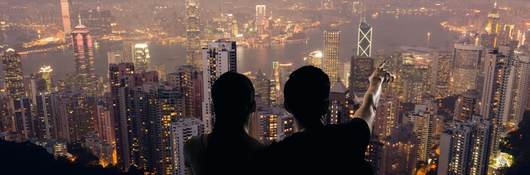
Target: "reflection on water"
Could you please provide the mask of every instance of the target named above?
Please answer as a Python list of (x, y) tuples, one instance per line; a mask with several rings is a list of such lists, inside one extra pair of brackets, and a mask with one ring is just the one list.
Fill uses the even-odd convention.
[[(374, 28), (374, 50), (378, 53), (389, 53), (399, 47), (404, 45), (413, 46), (425, 46), (428, 32), (432, 33), (431, 47), (446, 49), (449, 47), (457, 35), (446, 31), (438, 24), (446, 17), (442, 16), (426, 17), (428, 16), (404, 16), (397, 19), (392, 16), (379, 16), (378, 18), (369, 20)], [(274, 46), (255, 48), (238, 47), (238, 71), (243, 72), (260, 70), (270, 75), (272, 67), (272, 61), (277, 60), (282, 63), (292, 63), (296, 68), (302, 64), (302, 58), (311, 51), (318, 49), (322, 49), (322, 29), (317, 29), (307, 33), (309, 41), (305, 44), (293, 44), (281, 46)], [(25, 56), (22, 61), (24, 74), (29, 74), (37, 71), (40, 66), (45, 65), (51, 65), (59, 79), (63, 78), (66, 74), (74, 71), (74, 58), (72, 52), (68, 50), (60, 53), (40, 54)], [(172, 72), (179, 65), (183, 64), (185, 59), (185, 53), (183, 47), (175, 45), (170, 46), (154, 45), (150, 45), (152, 60), (152, 64), (159, 65), (165, 65), (168, 72)], [(356, 30), (358, 19), (352, 19), (353, 22), (340, 27), (341, 33), (341, 48), (340, 55), (341, 59), (345, 61), (349, 59), (354, 52), (354, 45), (356, 38)], [(96, 53), (96, 71), (99, 76), (106, 76), (106, 55), (107, 51), (103, 45)]]

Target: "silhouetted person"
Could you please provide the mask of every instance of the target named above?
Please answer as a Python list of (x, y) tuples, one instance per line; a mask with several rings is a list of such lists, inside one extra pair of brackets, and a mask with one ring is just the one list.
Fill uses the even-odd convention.
[(255, 111), (256, 106), (254, 96), (254, 89), (250, 80), (243, 75), (233, 72), (227, 72), (219, 77), (214, 83), (212, 90), (212, 97), (215, 116), (215, 121), (212, 133), (193, 138), (186, 143), (185, 148), (185, 158), (187, 163), (191, 168), (194, 175), (213, 174), (249, 174), (249, 161), (255, 152), (263, 148), (259, 142), (249, 136), (247, 127), (250, 114)]
[(369, 143), (376, 108), (383, 84), (391, 80), (393, 76), (383, 69), (384, 63), (369, 77), (370, 86), (359, 109), (354, 113), (355, 117), (346, 123), (335, 125), (323, 125), (322, 118), (327, 114), (329, 106), (330, 79), (321, 69), (311, 66), (307, 66), (300, 68), (292, 73), (285, 85), (284, 92), (284, 103), (286, 110), (294, 116), (301, 130), (279, 142), (271, 144), (264, 154), (265, 159), (261, 161), (259, 166), (266, 170), (266, 174), (373, 174), (370, 166), (365, 160), (365, 151)]

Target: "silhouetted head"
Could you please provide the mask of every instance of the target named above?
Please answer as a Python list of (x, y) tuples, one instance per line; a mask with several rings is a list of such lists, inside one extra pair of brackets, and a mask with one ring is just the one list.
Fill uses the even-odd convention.
[(291, 74), (288, 81), (286, 83), (284, 89), (284, 104), (286, 109), (293, 114), (296, 119), (301, 126), (301, 127), (308, 128), (322, 126), (322, 116), (327, 113), (329, 104), (330, 82), (329, 77), (320, 69), (313, 66), (305, 66), (298, 69)]
[(214, 83), (212, 89), (212, 97), (215, 115), (215, 124), (214, 128), (222, 127), (225, 129), (239, 129), (247, 123), (249, 116), (249, 114), (255, 111), (254, 89), (250, 80), (244, 75), (234, 72), (228, 72), (221, 75)]

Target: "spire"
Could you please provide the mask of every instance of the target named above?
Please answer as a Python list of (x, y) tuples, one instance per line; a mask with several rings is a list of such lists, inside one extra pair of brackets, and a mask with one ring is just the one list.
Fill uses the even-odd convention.
[(78, 16), (78, 25), (82, 25), (81, 15), (79, 13)]
[(365, 5), (366, 1), (365, 0), (361, 0), (361, 19), (360, 17), (361, 22), (366, 22), (366, 3)]

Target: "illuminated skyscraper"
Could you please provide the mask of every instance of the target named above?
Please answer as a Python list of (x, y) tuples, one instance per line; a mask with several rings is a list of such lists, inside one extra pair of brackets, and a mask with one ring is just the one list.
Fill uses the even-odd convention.
[(369, 86), (369, 83), (368, 78), (372, 73), (375, 67), (374, 65), (374, 61), (372, 58), (366, 57), (352, 56), (351, 61), (350, 79), (349, 84), (350, 82), (349, 90), (350, 88), (350, 94), (360, 97), (366, 92)]
[(237, 72), (237, 58), (236, 53), (237, 46), (235, 41), (218, 40), (208, 44), (208, 47), (203, 49), (202, 53), (203, 57), (203, 86), (204, 90), (203, 97), (203, 109), (202, 119), (205, 129), (205, 133), (210, 133), (211, 131), (214, 120), (213, 107), (211, 95), (211, 89), (215, 81), (220, 76), (224, 73), (230, 71)]
[(365, 17), (361, 17), (361, 21), (358, 28), (358, 31), (357, 54), (355, 54), (359, 57), (371, 57), (372, 55), (372, 42), (373, 28), (367, 22)]
[(186, 47), (186, 62), (200, 68), (202, 64), (201, 56), (200, 21), (200, 15), (199, 4), (198, 0), (185, 0), (186, 12), (186, 36), (187, 40)]
[[(63, 31), (65, 35), (65, 38), (72, 30), (71, 20), (70, 13), (70, 5), (68, 0), (60, 0), (61, 12), (62, 21), (63, 25)], [(65, 40), (66, 42), (66, 39)]]
[(273, 61), (273, 68), (272, 72), (273, 76), (272, 82), (273, 82), (274, 89), (271, 98), (273, 98), (273, 102), (272, 105), (278, 105), (283, 103), (283, 86), (287, 80), (289, 75), (291, 71), (292, 65), (291, 63), (280, 63), (277, 61)]
[(132, 147), (133, 143), (138, 147), (139, 145), (139, 138), (134, 134), (138, 131), (132, 129), (135, 128), (132, 123), (132, 109), (133, 105), (128, 99), (132, 98), (130, 93), (128, 93), (134, 85), (134, 65), (131, 63), (123, 63), (119, 64), (112, 64), (109, 66), (111, 93), (111, 101), (112, 105), (111, 114), (113, 116), (114, 122), (117, 156), (118, 162), (120, 169), (127, 171), (130, 166), (134, 164), (132, 157), (134, 153), (136, 153)]
[(452, 81), (450, 83), (450, 89), (453, 94), (460, 94), (472, 89), (476, 89), (480, 90), (482, 82), (479, 80), (482, 75), (480, 74), (482, 67), (483, 61), (483, 47), (469, 44), (455, 44), (454, 48), (452, 61), (453, 63)]
[(447, 127), (448, 129), (442, 133), (440, 140), (440, 154), (438, 170), (438, 174), (442, 175), (453, 174), (458, 174), (481, 175), (487, 174), (489, 151), (489, 145), (491, 130), (491, 125), (489, 121), (480, 119), (482, 116), (474, 116), (472, 120), (466, 121), (456, 121)]
[(507, 99), (509, 79), (511, 72), (511, 67), (513, 60), (513, 50), (503, 48), (500, 51), (496, 49), (486, 55), (486, 58), (484, 66), (484, 86), (482, 98), (481, 115), (492, 122), (492, 131), (491, 140), (492, 140), (490, 148), (493, 156), (499, 151), (499, 146), (501, 138), (500, 136), (505, 132), (506, 116)]
[(331, 87), (330, 92), (329, 103), (330, 101), (329, 108), (329, 112), (326, 117), (325, 115), (324, 122), (326, 124), (338, 124), (343, 123), (347, 121), (349, 121), (348, 114), (348, 110), (346, 102), (346, 96), (347, 90), (342, 81), (338, 81)]
[(52, 91), (53, 85), (52, 79), (53, 73), (53, 68), (52, 70), (51, 66), (42, 66), (39, 71), (39, 77), (44, 81), (43, 83), (45, 91), (49, 92)]
[(267, 33), (267, 27), (268, 23), (267, 14), (267, 10), (266, 5), (256, 5), (256, 9), (255, 24), (257, 31), (258, 35), (263, 35)]
[(256, 101), (257, 108), (262, 108), (269, 107), (272, 105), (271, 101), (271, 89), (272, 87), (270, 78), (266, 76), (266, 74), (260, 71), (258, 71), (256, 75), (255, 79), (250, 79), (252, 80), (255, 87), (255, 91)]
[(324, 53), (323, 60), (323, 70), (329, 77), (332, 84), (336, 82), (339, 78), (338, 72), (339, 68), (340, 38), (340, 31), (332, 30), (334, 31), (326, 31), (328, 30), (324, 31), (324, 48), (323, 55)]
[(94, 49), (93, 40), (87, 27), (82, 24), (80, 19), (78, 24), (72, 32), (73, 45), (75, 60), (76, 71), (77, 79), (77, 86), (82, 90), (90, 94), (94, 93), (97, 79), (96, 78), (94, 64)]
[(202, 119), (202, 112), (203, 88), (203, 74), (200, 69), (195, 67), (191, 65), (183, 65), (177, 68), (177, 72), (169, 74), (168, 79), (171, 85), (178, 89), (181, 93), (181, 105), (182, 109), (179, 109), (180, 115), (184, 117), (191, 117), (195, 118)]
[(432, 88), (431, 92), (433, 92), (433, 95), (438, 99), (444, 98), (448, 96), (450, 96), (449, 89), (450, 79), (451, 77), (452, 59), (449, 53), (440, 53), (442, 54), (435, 55), (431, 66), (433, 75), (433, 80), (431, 88)]
[(197, 119), (193, 118), (181, 118), (171, 123), (171, 144), (173, 165), (174, 169), (173, 174), (176, 175), (187, 175), (192, 173), (188, 166), (185, 165), (184, 150), (184, 146), (187, 140), (194, 136), (198, 136), (204, 133), (201, 121)]
[(148, 70), (150, 62), (151, 57), (150, 55), (149, 48), (147, 43), (138, 43), (134, 45), (132, 49), (133, 53), (132, 52), (133, 57), (133, 61), (135, 69), (135, 70), (139, 72), (140, 71), (144, 72)]
[(37, 138), (43, 140), (52, 139), (52, 131), (55, 126), (53, 122), (53, 111), (52, 96), (49, 92), (44, 92), (37, 95), (36, 100), (35, 112), (36, 114), (34, 123), (35, 127), (35, 133)]
[(510, 74), (509, 83), (511, 83), (507, 85), (507, 96), (506, 100), (508, 104), (505, 113), (506, 126), (508, 131), (511, 130), (516, 129), (519, 123), (523, 118), (524, 111), (526, 110), (527, 101), (526, 100), (530, 95), (528, 92), (528, 90), (530, 83), (530, 65), (528, 64), (530, 60), (529, 56), (523, 55), (518, 51), (514, 56), (514, 61), (512, 66), (512, 70)]
[(25, 90), (23, 80), (23, 75), (21, 61), (21, 56), (13, 49), (9, 48), (3, 52), (2, 57), (2, 62), (4, 66), (3, 68), (4, 72), (4, 80), (5, 88), (8, 93), (8, 95), (16, 99), (21, 98), (25, 95)]

